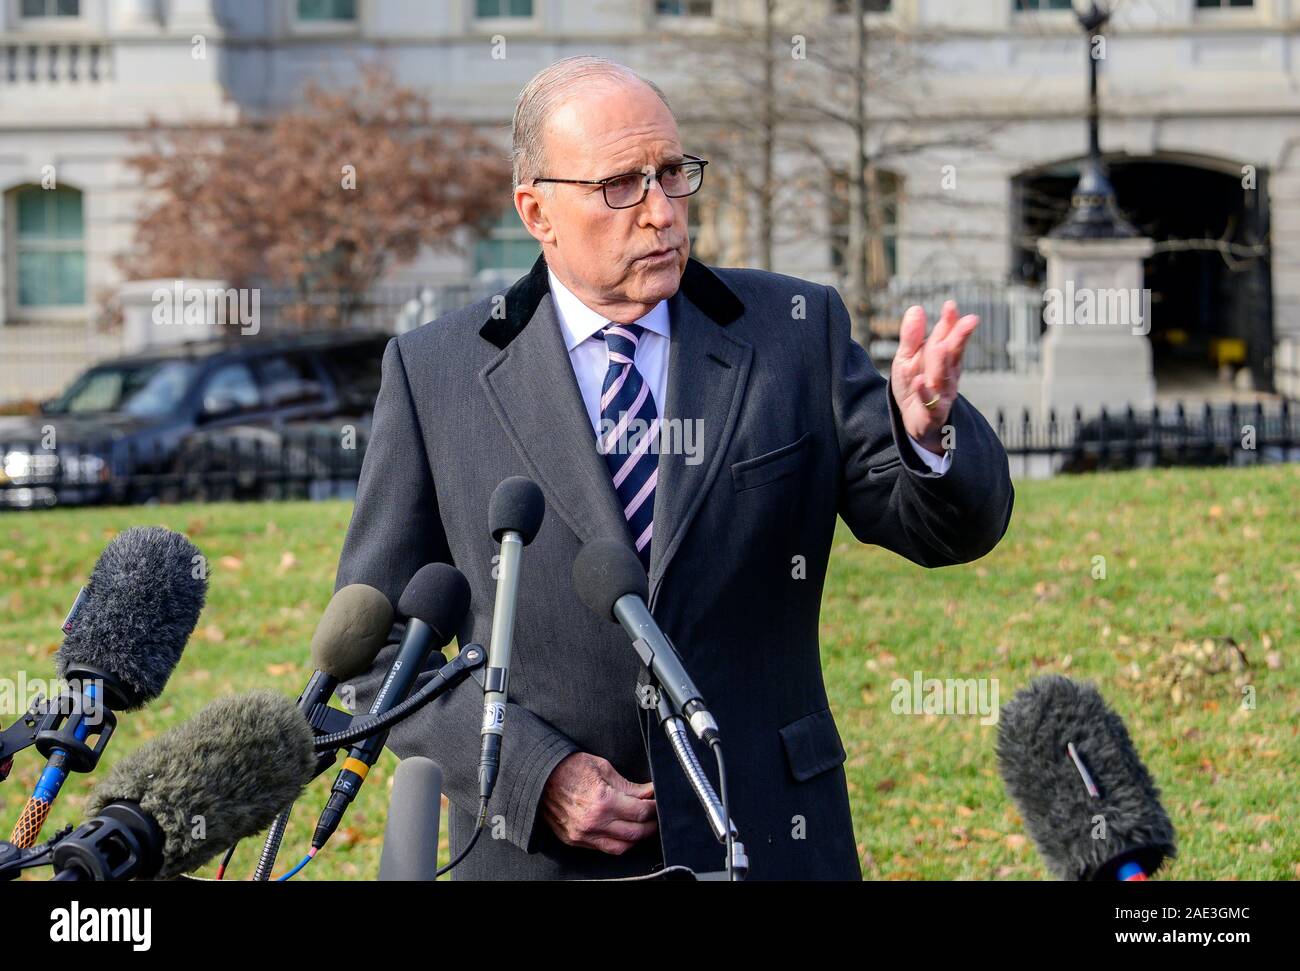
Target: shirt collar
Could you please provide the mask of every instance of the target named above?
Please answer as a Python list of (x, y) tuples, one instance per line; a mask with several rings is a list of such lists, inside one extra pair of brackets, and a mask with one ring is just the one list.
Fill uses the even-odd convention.
[[(552, 270), (547, 269), (552, 296), (567, 349), (571, 351), (600, 332), (610, 321), (588, 307), (566, 287), (561, 283)], [(668, 306), (665, 299), (635, 322), (643, 328), (666, 338), (670, 337)]]

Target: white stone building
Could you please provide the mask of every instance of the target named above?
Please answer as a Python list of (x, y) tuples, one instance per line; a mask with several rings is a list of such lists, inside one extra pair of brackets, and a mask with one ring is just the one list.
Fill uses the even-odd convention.
[[(112, 259), (126, 247), (144, 199), (124, 161), (147, 122), (226, 122), (292, 105), (307, 79), (349, 84), (360, 60), (382, 60), (406, 84), (430, 93), (437, 111), (481, 125), (503, 142), (517, 90), (542, 66), (568, 54), (597, 53), (623, 61), (662, 84), (681, 116), (714, 93), (690, 71), (688, 47), (722, 22), (760, 17), (760, 0), (0, 0), (0, 400), (50, 394), (93, 358), (120, 350), (120, 339), (91, 327), (96, 297), (120, 284)], [(1119, 0), (1101, 63), (1102, 143), (1123, 208), (1158, 248), (1144, 263), (1154, 308), (1151, 335), (1158, 391), (1200, 390), (1223, 367), (1247, 367), (1237, 381), (1300, 396), (1300, 0)], [(870, 0), (872, 29), (891, 32), (923, 67), (904, 135), (919, 147), (881, 160), (896, 193), (887, 201), (882, 252), (898, 298), (945, 288), (991, 294), (991, 304), (1036, 306), (1045, 272), (1034, 243), (1060, 216), (1085, 148), (1086, 45), (1066, 0)], [(513, 218), (502, 186), (503, 222), (486, 241), (467, 240), (464, 254), (430, 256), (393, 272), (391, 284), (442, 285), (495, 273), (512, 277), (536, 251)], [(838, 283), (843, 213), (826, 201), (778, 214), (795, 232), (777, 233), (773, 269)], [(704, 249), (722, 264), (751, 258), (744, 239), (754, 225), (734, 217), (744, 196), (716, 163), (708, 173), (697, 216)], [(999, 367), (978, 390), (981, 406), (1039, 404), (1030, 362)], [(779, 0), (801, 6), (792, 25), (851, 36), (853, 0)], [(872, 145), (899, 135), (899, 124), (872, 103)], [(847, 167), (851, 144), (828, 128), (818, 140)], [(681, 57), (666, 57), (656, 38), (681, 34)], [(783, 149), (780, 171), (797, 171), (803, 160)], [(979, 139), (946, 139), (957, 127), (980, 130)]]

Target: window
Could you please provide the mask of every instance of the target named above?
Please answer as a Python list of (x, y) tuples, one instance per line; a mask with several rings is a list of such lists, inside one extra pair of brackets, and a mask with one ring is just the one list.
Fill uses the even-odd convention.
[(658, 16), (681, 16), (710, 17), (712, 13), (712, 0), (655, 0), (655, 11)]
[[(884, 286), (897, 272), (898, 202), (902, 179), (891, 172), (876, 169), (875, 176), (876, 199), (868, 201), (868, 273), (870, 286)], [(850, 247), (849, 177), (843, 173), (836, 173), (832, 178), (830, 199), (831, 263), (836, 270), (845, 270), (848, 266)], [(870, 225), (873, 218), (878, 224), (874, 231)]]
[(203, 395), (203, 411), (205, 415), (220, 416), (256, 409), (260, 403), (259, 393), (252, 372), (245, 363), (232, 363), (220, 367), (208, 378)]
[(322, 387), (309, 361), (301, 355), (277, 355), (260, 360), (258, 367), (267, 403), (273, 407), (278, 407), (319, 402), (323, 397)]
[(387, 343), (386, 337), (358, 343), (352, 343), (324, 350), (322, 356), (334, 376), (334, 381), (345, 413), (362, 413), (372, 411), (380, 388), (382, 372), (382, 359)]
[(486, 237), (477, 241), (474, 250), (474, 270), (476, 274), (486, 270), (515, 270), (526, 271), (531, 268), (539, 253), (539, 245), (523, 226), (513, 206), (507, 208), (490, 228)]
[(505, 18), (531, 18), (533, 14), (533, 0), (476, 0), (475, 12), (478, 19)]
[(356, 0), (297, 0), (297, 16), (299, 21), (316, 22), (341, 21), (350, 21), (356, 19)]
[(20, 13), (23, 18), (80, 17), (80, 5), (79, 0), (21, 0)]
[(15, 192), (16, 230), (17, 303), (19, 307), (47, 308), (81, 306), (86, 303), (84, 234), (81, 192), (71, 188), (45, 189), (29, 185)]
[(1057, 10), (1072, 10), (1072, 0), (1013, 0), (1013, 10), (1017, 12)]
[[(892, 7), (891, 0), (864, 0), (863, 4), (864, 12), (869, 13), (888, 13)], [(834, 13), (838, 15), (849, 15), (854, 12), (856, 5), (856, 0), (834, 0)]]
[(59, 397), (45, 406), (46, 415), (74, 415), (119, 412), (136, 416), (158, 416), (168, 414), (180, 404), (191, 384), (194, 366), (186, 361), (163, 361), (131, 365), (113, 365), (95, 368), (82, 375)]

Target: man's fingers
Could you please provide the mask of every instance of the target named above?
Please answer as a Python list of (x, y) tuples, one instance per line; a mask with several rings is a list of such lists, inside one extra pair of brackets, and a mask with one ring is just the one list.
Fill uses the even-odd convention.
[(611, 766), (605, 774), (605, 780), (613, 788), (634, 798), (641, 799), (652, 798), (654, 793), (653, 782), (636, 783), (621, 776)]
[(955, 301), (949, 300), (944, 303), (935, 328), (929, 339), (932, 343), (941, 343), (947, 338), (957, 320), (957, 306)]
[(622, 820), (611, 820), (591, 833), (589, 838), (593, 840), (606, 839), (614, 839), (622, 842), (635, 843), (654, 835), (657, 831), (657, 821), (639, 823)]
[(599, 797), (599, 807), (603, 818), (640, 822), (656, 818), (657, 806), (653, 799), (640, 798), (628, 795), (612, 788), (607, 788)]
[(959, 320), (954, 327), (946, 342), (945, 353), (950, 364), (956, 364), (960, 362), (967, 342), (979, 325), (980, 320), (977, 315), (966, 315)]
[(612, 838), (599, 838), (587, 843), (578, 845), (594, 849), (609, 855), (621, 856), (636, 844)]
[(916, 353), (925, 340), (926, 322), (926, 316), (923, 307), (915, 305), (908, 308), (904, 314), (900, 328), (898, 355), (904, 359), (909, 358)]
[(947, 351), (944, 345), (932, 340), (926, 343), (923, 366), (922, 370), (927, 388), (930, 392), (930, 397), (922, 400), (930, 400), (934, 395), (944, 393), (947, 385), (948, 365)]

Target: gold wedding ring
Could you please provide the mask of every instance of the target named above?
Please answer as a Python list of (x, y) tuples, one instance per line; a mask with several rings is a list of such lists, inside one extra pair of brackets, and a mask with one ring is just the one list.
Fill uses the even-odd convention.
[(937, 403), (941, 400), (941, 395), (936, 394), (934, 398), (927, 402), (923, 402), (923, 406), (928, 410), (932, 410)]

